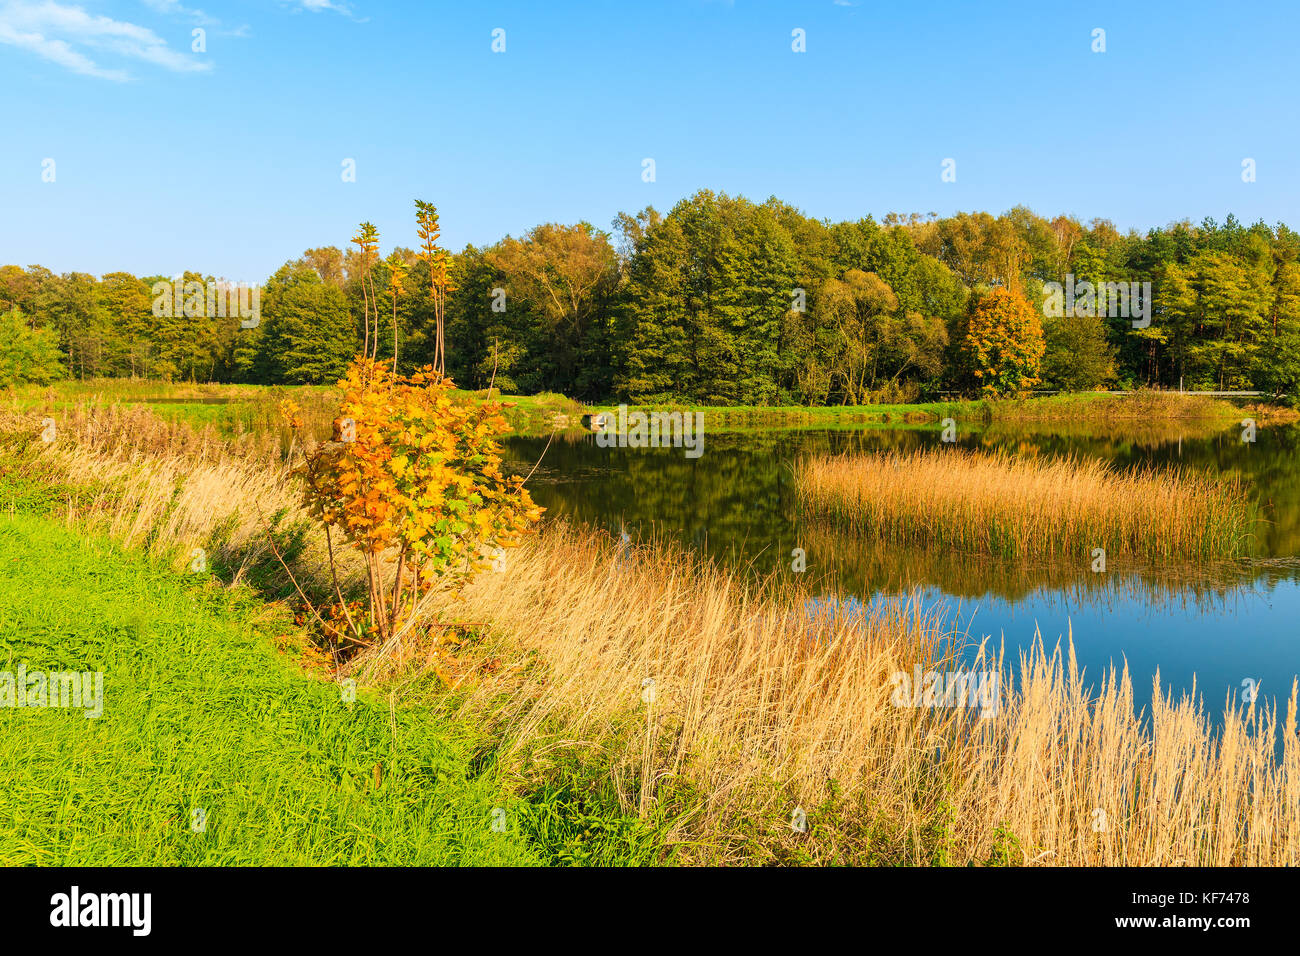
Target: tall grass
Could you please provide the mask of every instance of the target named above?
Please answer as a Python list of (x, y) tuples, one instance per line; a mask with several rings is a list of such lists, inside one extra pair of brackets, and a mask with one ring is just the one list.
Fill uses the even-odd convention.
[(1097, 547), (1109, 555), (1157, 559), (1230, 557), (1248, 552), (1255, 510), (1240, 483), (1195, 472), (1145, 468), (1122, 470), (1098, 460), (1022, 458), (1002, 452), (980, 453), (954, 448), (889, 454), (809, 457), (796, 466), (796, 491), (805, 513), (887, 541), (1014, 557), (1067, 555), (1087, 559)]
[[(269, 386), (179, 383), (118, 379), (95, 379), (83, 381), (68, 380), (49, 386), (25, 385), (0, 392), (9, 411), (16, 414), (55, 413), (90, 407), (144, 408), (166, 421), (188, 424), (200, 430), (209, 425), (220, 437), (260, 448), (277, 448), (283, 457), (290, 457), (293, 437), (280, 412), (280, 401), (290, 397), (297, 404), (305, 434), (319, 440), (329, 439), (341, 392), (332, 386)], [(586, 405), (551, 391), (529, 396), (502, 396), (499, 389), (492, 389), (490, 397), (502, 403), (501, 412), (514, 434), (548, 435), (557, 430), (580, 433)], [(472, 391), (458, 389), (453, 394), (466, 401), (489, 398), (488, 390)]]
[[(267, 537), (271, 530), (286, 548), (291, 538), (304, 535), (307, 522), (288, 468), (273, 442), (227, 441), (209, 426), (198, 430), (184, 422), (163, 419), (145, 407), (80, 405), (58, 415), (54, 440), (46, 444), (39, 438), (40, 418), (0, 412), (0, 479), (10, 474), (24, 487), (35, 483), (53, 490), (46, 507), (71, 522), (105, 532), (126, 547), (142, 550), (182, 568), (191, 563), (193, 548), (204, 548), (204, 564), (230, 569), (237, 579), (251, 566), (274, 560)], [(14, 503), (0, 498), (0, 506), (10, 511)]]
[[(554, 526), (513, 555), (506, 573), (480, 576), (447, 611), (492, 623), (492, 636), (474, 655), (488, 666), (463, 667), (444, 706), (500, 728), (523, 769), (574, 753), (601, 752), (631, 807), (663, 803), (683, 811), (678, 834), (689, 857), (705, 861), (801, 860), (929, 864), (985, 862), (1063, 865), (1300, 863), (1300, 741), (1294, 687), (1285, 720), (1265, 705), (1226, 704), (1220, 731), (1194, 697), (1171, 698), (1155, 682), (1148, 707), (1138, 710), (1128, 671), (1103, 673), (1095, 688), (1077, 668), (1071, 646), (1048, 651), (1040, 641), (1013, 666), (991, 652), (959, 658), (960, 637), (910, 603), (892, 602), (862, 614), (835, 612), (810, 618), (777, 586), (757, 594), (724, 569), (669, 547), (619, 548), (578, 530)], [(997, 714), (986, 718), (967, 709), (894, 707), (891, 676), (915, 668), (997, 670), (1003, 687)], [(794, 808), (806, 809), (811, 828), (806, 836), (791, 829)], [(643, 697), (646, 679), (654, 680), (654, 700)]]
[(1195, 421), (1208, 420), (1223, 422), (1241, 418), (1241, 410), (1226, 400), (1206, 396), (1141, 388), (1125, 395), (1098, 393), (1080, 393), (1026, 398), (986, 400), (985, 404), (989, 417), (995, 421), (1058, 421), (1087, 420), (1111, 422)]

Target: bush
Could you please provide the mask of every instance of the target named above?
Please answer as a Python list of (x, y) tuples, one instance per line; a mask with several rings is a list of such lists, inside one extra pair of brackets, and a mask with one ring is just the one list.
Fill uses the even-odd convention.
[[(496, 403), (469, 403), (452, 397), (453, 383), (426, 367), (407, 377), (393, 375), (381, 364), (358, 357), (339, 385), (345, 392), (335, 424), (335, 440), (310, 447), (297, 471), (305, 478), (305, 500), (311, 512), (325, 524), (338, 603), (330, 609), (332, 619), (360, 643), (387, 642), (411, 629), (421, 618), (421, 599), (441, 583), (458, 587), (533, 530), (542, 510), (533, 503), (519, 476), (504, 477), (497, 438), (508, 430)], [(330, 528), (339, 530), (348, 544), (363, 554), (368, 568), (368, 608), (344, 601), (338, 586)], [(286, 400), (281, 408), (295, 431), (303, 427), (296, 404)]]

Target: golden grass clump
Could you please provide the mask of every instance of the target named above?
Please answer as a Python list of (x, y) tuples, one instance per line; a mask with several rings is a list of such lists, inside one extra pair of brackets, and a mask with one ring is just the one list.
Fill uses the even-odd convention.
[(1001, 452), (975, 452), (954, 448), (897, 453), (810, 457), (796, 467), (796, 492), (805, 514), (814, 520), (827, 520), (889, 542), (1013, 557), (1076, 556), (1087, 561), (1098, 547), (1108, 556), (1153, 559), (1233, 557), (1248, 552), (1255, 511), (1242, 485), (1196, 472), (1143, 468), (1122, 470), (1100, 460), (1025, 458)]
[[(701, 797), (677, 834), (694, 860), (781, 858), (780, 849), (798, 847), (813, 858), (919, 864), (985, 862), (1050, 865), (1289, 864), (1300, 862), (1300, 755), (1294, 687), (1284, 723), (1266, 705), (1226, 706), (1219, 731), (1193, 697), (1171, 700), (1154, 683), (1149, 712), (1137, 712), (1128, 670), (1103, 674), (1099, 690), (1088, 685), (1069, 647), (1047, 652), (1040, 641), (1013, 667), (982, 651), (964, 665), (942, 652), (951, 637), (942, 620), (896, 600), (859, 614), (793, 614), (776, 590), (757, 594), (726, 570), (672, 548), (619, 549), (585, 532), (554, 524), (511, 556), (507, 573), (481, 575), (446, 612), (491, 623), (493, 637), (482, 653), (498, 666), (461, 678), (447, 704), (499, 728), (523, 766), (560, 759), (563, 753), (601, 753), (626, 789), (629, 808), (672, 799), (673, 788), (686, 780)], [(895, 706), (894, 675), (925, 671), (996, 670), (1000, 691), (994, 715), (968, 708)], [(808, 811), (834, 798), (804, 841), (791, 832), (790, 816), (797, 805)], [(645, 680), (654, 680), (653, 701), (644, 698)]]
[(38, 438), (40, 417), (0, 413), (0, 435), (14, 452), (18, 468), (68, 489), (61, 505), (64, 516), (104, 531), (125, 546), (170, 559), (178, 568), (192, 564), (194, 547), (205, 549), (204, 564), (245, 565), (265, 555), (267, 527), (280, 528), (284, 521), (306, 523), (297, 491), (275, 448), (224, 440), (209, 427), (198, 429), (183, 422), (168, 421), (140, 407), (79, 405), (58, 416), (54, 440), (46, 444)]

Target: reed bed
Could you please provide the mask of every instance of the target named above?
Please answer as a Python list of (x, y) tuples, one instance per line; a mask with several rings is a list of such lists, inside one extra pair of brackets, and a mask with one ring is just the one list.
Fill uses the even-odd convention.
[[(511, 557), (508, 573), (482, 575), (445, 611), (492, 622), (495, 638), (481, 652), (501, 666), (463, 678), (448, 705), (499, 727), (524, 766), (559, 760), (562, 753), (600, 751), (626, 789), (629, 808), (672, 798), (674, 786), (687, 779), (702, 798), (678, 835), (701, 861), (781, 858), (794, 848), (817, 860), (926, 864), (999, 862), (1043, 865), (1292, 864), (1300, 861), (1300, 755), (1294, 686), (1283, 722), (1275, 708), (1226, 704), (1220, 730), (1192, 695), (1174, 700), (1154, 682), (1149, 707), (1138, 710), (1128, 671), (1107, 671), (1093, 689), (1075, 662), (1071, 643), (1048, 651), (1040, 641), (1013, 666), (991, 651), (957, 660), (960, 640), (936, 617), (903, 600), (861, 613), (817, 616), (789, 612), (791, 594), (757, 594), (726, 570), (670, 548), (619, 549), (583, 531), (554, 525)], [(927, 669), (997, 670), (1001, 690), (995, 715), (958, 707), (899, 707), (891, 697), (893, 675)], [(796, 805), (809, 811), (810, 835), (793, 834), (789, 820)], [(646, 679), (655, 681), (653, 703), (643, 697)], [(620, 721), (640, 732), (619, 736)]]
[[(441, 595), (436, 615), (473, 639), (448, 643), (443, 629), (363, 654), (347, 666), (357, 677), (384, 682), (399, 700), (430, 695), (437, 706), (476, 721), (496, 742), (496, 758), (526, 788), (557, 766), (588, 762), (606, 769), (631, 814), (669, 820), (668, 836), (686, 862), (1008, 863), (1033, 865), (1294, 864), (1300, 861), (1300, 755), (1294, 686), (1283, 718), (1275, 705), (1227, 703), (1217, 724), (1192, 694), (1175, 700), (1154, 683), (1149, 705), (1138, 708), (1128, 671), (1106, 672), (1095, 688), (1077, 668), (1070, 648), (1047, 651), (1040, 642), (1013, 667), (992, 651), (975, 658), (941, 617), (903, 599), (864, 610), (831, 600), (810, 616), (804, 594), (772, 581), (764, 585), (685, 550), (658, 544), (619, 546), (603, 535), (553, 522), (509, 556), (504, 573), (481, 573), (462, 593)], [(194, 434), (178, 434), (167, 452), (161, 424), (133, 422), (131, 442), (106, 411), (106, 419), (62, 430), (60, 440), (30, 453), (49, 480), (94, 484), (99, 490), (69, 510), (69, 521), (101, 527), (137, 547), (185, 556), (190, 547), (218, 547), (229, 568), (243, 567), (264, 536), (263, 514), (295, 521), (297, 493), (274, 457), (221, 460)], [(998, 707), (987, 717), (969, 708), (898, 706), (893, 694), (896, 675), (960, 667), (998, 672)], [(289, 561), (300, 578), (321, 562), (321, 543), (310, 539)], [(797, 809), (807, 812), (806, 833), (791, 826)]]
[(809, 457), (796, 466), (796, 491), (804, 513), (814, 520), (827, 520), (888, 542), (1013, 557), (1073, 556), (1087, 561), (1098, 547), (1109, 557), (1129, 557), (1153, 560), (1225, 558), (1248, 553), (1256, 511), (1242, 483), (1196, 472), (1147, 468), (1122, 470), (1100, 460), (1022, 458), (1002, 452), (982, 453), (954, 448), (901, 453)]
[(956, 827), (972, 842), (995, 821), (1014, 835), (1024, 863), (1054, 865), (1294, 865), (1300, 861), (1300, 739), (1297, 735), (1297, 687), (1293, 682), (1284, 712), (1278, 704), (1245, 704), (1226, 698), (1217, 730), (1193, 688), (1177, 698), (1162, 691), (1158, 674), (1153, 681), (1149, 709), (1135, 711), (1135, 698), (1128, 670), (1108, 670), (1094, 688), (1077, 665), (1071, 644), (1046, 653), (1040, 641), (1020, 658), (1017, 691), (1005, 697), (1006, 706), (995, 720), (976, 727), (968, 740), (952, 751)]
[(1240, 410), (1226, 400), (1209, 396), (1149, 389), (1142, 389), (1123, 395), (1095, 393), (1061, 394), (1053, 396), (988, 400), (986, 406), (990, 419), (1005, 421), (1047, 421), (1092, 420), (1108, 422), (1138, 422), (1192, 420), (1232, 421), (1241, 418)]

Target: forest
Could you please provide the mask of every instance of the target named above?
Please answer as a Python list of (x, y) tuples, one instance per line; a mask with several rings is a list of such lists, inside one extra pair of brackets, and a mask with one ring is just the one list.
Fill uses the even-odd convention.
[[(396, 353), (400, 371), (437, 362), (437, 313), (445, 307), (445, 368), (458, 386), (518, 393), (557, 392), (584, 401), (681, 402), (714, 405), (838, 405), (921, 400), (940, 393), (993, 394), (1142, 387), (1256, 391), (1294, 398), (1300, 389), (1300, 237), (1286, 226), (1209, 220), (1123, 234), (1107, 219), (1045, 218), (1021, 206), (1003, 213), (911, 214), (837, 222), (813, 219), (774, 197), (761, 203), (702, 190), (668, 210), (618, 214), (607, 231), (587, 223), (538, 225), (523, 235), (433, 259), (400, 245), (382, 256), (379, 237), (367, 223), (351, 242), (308, 249), (264, 281), (256, 324), (206, 309), (157, 308), (157, 283), (174, 284), (172, 275), (56, 273), (39, 265), (0, 267), (0, 386), (65, 378), (125, 377), (175, 381), (318, 385), (339, 380), (374, 319), (380, 355)], [(1046, 288), (1053, 282), (1076, 288), (1150, 284), (1147, 324), (1105, 307), (1106, 296), (1062, 310)], [(210, 287), (218, 277), (194, 270), (178, 280)], [(446, 277), (431, 284), (430, 263)]]

